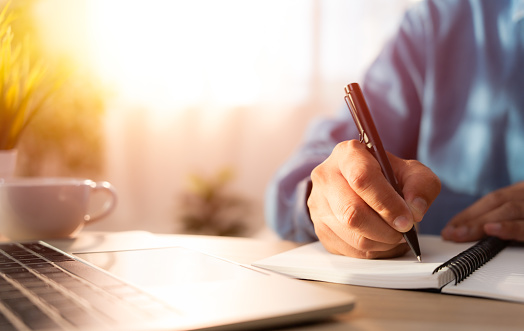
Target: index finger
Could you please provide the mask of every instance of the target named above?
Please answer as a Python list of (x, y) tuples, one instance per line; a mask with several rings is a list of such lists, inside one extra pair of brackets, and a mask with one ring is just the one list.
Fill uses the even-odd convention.
[(339, 144), (336, 148), (343, 148), (346, 156), (340, 159), (339, 167), (346, 180), (354, 192), (369, 206), (391, 227), (400, 232), (407, 232), (412, 228), (414, 220), (411, 212), (408, 206), (404, 200), (395, 190), (392, 185), (388, 182), (384, 176), (377, 160), (369, 153), (364, 145), (355, 140), (348, 141), (343, 145)]

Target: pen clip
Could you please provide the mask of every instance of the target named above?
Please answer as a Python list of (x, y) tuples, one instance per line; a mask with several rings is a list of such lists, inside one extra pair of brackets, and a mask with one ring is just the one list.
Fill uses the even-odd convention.
[(346, 97), (345, 95), (344, 99), (349, 109), (355, 123), (358, 131), (359, 131), (359, 139), (360, 143), (365, 143), (366, 147), (371, 149), (373, 146), (366, 133), (362, 125), (358, 114), (352, 97), (350, 93), (349, 88), (347, 85), (345, 88)]

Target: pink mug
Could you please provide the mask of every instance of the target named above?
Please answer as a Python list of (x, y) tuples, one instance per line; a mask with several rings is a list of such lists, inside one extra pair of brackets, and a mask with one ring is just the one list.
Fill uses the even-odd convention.
[[(0, 235), (12, 240), (25, 240), (63, 238), (75, 237), (84, 225), (104, 218), (114, 210), (117, 202), (117, 195), (113, 186), (107, 182), (97, 182), (87, 179), (56, 177), (17, 177), (6, 179), (0, 179)], [(101, 201), (100, 206), (94, 207), (92, 201)]]

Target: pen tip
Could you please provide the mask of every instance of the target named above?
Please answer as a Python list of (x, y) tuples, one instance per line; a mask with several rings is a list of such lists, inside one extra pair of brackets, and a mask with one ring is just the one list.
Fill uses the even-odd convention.
[(418, 261), (421, 262), (421, 256), (419, 256), (421, 255), (417, 256)]

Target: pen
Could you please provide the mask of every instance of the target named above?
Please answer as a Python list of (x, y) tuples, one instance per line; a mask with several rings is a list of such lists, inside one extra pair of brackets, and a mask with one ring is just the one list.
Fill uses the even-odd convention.
[[(373, 121), (372, 117), (361, 90), (359, 84), (355, 83), (350, 83), (345, 88), (346, 95), (344, 98), (359, 132), (360, 142), (365, 144), (366, 148), (375, 158), (379, 163), (385, 177), (399, 195), (403, 198), (403, 195), (396, 178)], [(421, 254), (415, 225), (409, 231), (403, 234), (404, 238), (419, 261), (421, 261)]]

